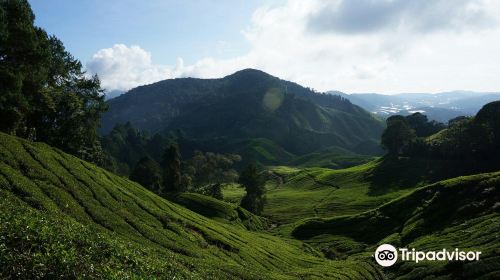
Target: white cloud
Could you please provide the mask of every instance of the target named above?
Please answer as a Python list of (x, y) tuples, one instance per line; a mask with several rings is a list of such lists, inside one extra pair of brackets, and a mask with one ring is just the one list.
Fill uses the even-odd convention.
[(104, 88), (112, 90), (116, 89), (125, 90), (141, 85), (150, 83), (174, 77), (178, 75), (177, 68), (183, 68), (183, 61), (179, 59), (177, 67), (173, 68), (166, 66), (153, 64), (151, 58), (151, 54), (138, 46), (134, 46), (128, 47), (122, 44), (117, 44), (110, 48), (102, 49), (93, 55), (91, 59), (86, 66), (90, 74), (98, 74)]
[(104, 86), (126, 88), (167, 78), (189, 76), (207, 78), (221, 77), (247, 67), (257, 68), (274, 75), (322, 90), (336, 89), (348, 92), (432, 92), (459, 89), (467, 89), (485, 91), (500, 91), (500, 62), (500, 29), (496, 19), (500, 17), (500, 6), (498, 0), (423, 1), (419, 0), (336, 0), (328, 1), (312, 0), (306, 1), (290, 0), (283, 5), (273, 7), (265, 6), (254, 11), (250, 27), (242, 32), (251, 47), (247, 54), (229, 59), (204, 58), (192, 65), (185, 66), (182, 61), (175, 67), (152, 65), (151, 55), (138, 47), (128, 48), (122, 45), (99, 51), (89, 63), (88, 68), (101, 74)]

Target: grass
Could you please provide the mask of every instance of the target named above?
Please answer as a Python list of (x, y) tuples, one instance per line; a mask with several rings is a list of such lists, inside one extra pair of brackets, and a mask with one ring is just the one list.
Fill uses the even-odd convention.
[(93, 278), (165, 278), (240, 279), (314, 279), (337, 278), (344, 279), (369, 278), (375, 279), (383, 277), (377, 267), (370, 261), (357, 259), (332, 261), (324, 258), (319, 252), (308, 245), (296, 240), (280, 238), (266, 233), (252, 231), (201, 215), (157, 196), (137, 184), (41, 143), (33, 143), (0, 133), (0, 190), (2, 198), (0, 249), (2, 264), (0, 271), (0, 278), (64, 278), (81, 277), (90, 269)]
[(261, 217), (255, 215), (244, 209), (237, 204), (225, 202), (211, 197), (195, 193), (181, 193), (172, 198), (172, 200), (190, 210), (212, 219), (250, 230), (265, 230), (268, 226), (268, 221)]
[(335, 258), (352, 257), (356, 254), (367, 255), (366, 251), (373, 252), (378, 244), (389, 243), (398, 247), (415, 248), (419, 250), (439, 250), (445, 248), (453, 250), (457, 248), (482, 252), (481, 261), (473, 263), (431, 262), (416, 264), (408, 262), (399, 264), (387, 270), (388, 275), (395, 278), (412, 279), (421, 279), (439, 274), (446, 279), (480, 279), (493, 279), (500, 274), (500, 244), (499, 240), (500, 220), (500, 172), (459, 177), (422, 187), (377, 208), (360, 214), (330, 218), (309, 219), (302, 222), (293, 230), (293, 235), (308, 242), (325, 253)]
[[(264, 215), (276, 223), (289, 228), (289, 224), (311, 217), (331, 217), (357, 214), (370, 210), (410, 192), (418, 187), (444, 179), (468, 173), (460, 167), (461, 162), (400, 158), (380, 158), (364, 164), (344, 169), (336, 170), (324, 168), (299, 168), (279, 166), (270, 168), (270, 170), (279, 180), (274, 179), (267, 182), (267, 203), (264, 209)], [(233, 201), (237, 201), (245, 192), (239, 192), (235, 186), (224, 190), (224, 196)]]
[(223, 187), (223, 192), (224, 200), (232, 203), (239, 204), (241, 200), (241, 199), (245, 194), (245, 189), (241, 186), (238, 184), (225, 184)]
[(242, 155), (243, 159), (249, 162), (256, 162), (263, 165), (277, 164), (281, 162), (287, 162), (295, 156), (290, 153), (274, 142), (268, 139), (262, 138), (252, 138), (237, 144), (242, 146), (236, 150), (236, 153)]
[[(434, 161), (384, 158), (346, 169), (275, 167), (269, 169), (270, 176), (266, 186), (268, 202), (264, 210), (265, 219), (251, 214), (236, 205), (245, 191), (235, 184), (224, 187), (225, 202), (197, 194), (180, 194), (169, 201), (154, 194), (137, 184), (41, 143), (34, 143), (0, 133), (0, 270), (0, 278), (37, 279), (41, 278), (170, 279), (462, 279), (498, 279), (500, 275), (500, 172), (454, 177), (464, 172), (457, 162)], [(477, 262), (424, 262), (420, 263), (398, 262), (394, 267), (381, 269), (370, 255), (381, 242), (420, 250), (451, 249), (482, 250), (482, 259)]]
[(336, 169), (340, 169), (355, 166), (366, 163), (373, 160), (376, 157), (370, 156), (357, 154), (342, 148), (338, 147), (331, 147), (321, 151), (300, 156), (296, 157), (291, 161), (288, 164), (292, 166), (305, 167), (318, 167)]

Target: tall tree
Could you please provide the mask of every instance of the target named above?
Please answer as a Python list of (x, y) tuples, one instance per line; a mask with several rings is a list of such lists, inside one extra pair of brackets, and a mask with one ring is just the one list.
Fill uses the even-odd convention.
[(185, 191), (185, 184), (182, 184), (181, 165), (181, 157), (177, 145), (172, 144), (164, 151), (163, 162), (164, 169), (163, 180), (163, 192), (173, 192), (175, 193)]
[(262, 213), (264, 206), (266, 198), (265, 197), (265, 190), (264, 183), (262, 179), (258, 173), (256, 166), (253, 164), (249, 164), (240, 174), (238, 181), (238, 183), (245, 187), (246, 193), (241, 202), (241, 206), (247, 210), (253, 213), (258, 214)]
[(0, 5), (0, 114), (1, 120), (0, 129), (5, 132), (37, 141), (42, 141), (85, 159), (99, 163), (102, 153), (96, 130), (100, 120), (101, 114), (107, 109), (97, 76), (89, 78), (82, 69), (82, 64), (66, 51), (61, 41), (54, 36), (50, 36), (42, 29), (34, 26), (34, 15), (29, 4), (26, 0), (15, 0), (11, 1), (1, 0)]
[(162, 184), (161, 171), (159, 166), (154, 160), (149, 157), (145, 157), (140, 160), (132, 171), (129, 177), (133, 181), (137, 182), (155, 193), (159, 193)]
[(404, 117), (400, 116), (393, 116), (387, 119), (387, 127), (384, 132), (381, 139), (381, 143), (388, 151), (389, 155), (399, 155), (404, 154), (411, 144), (416, 138), (415, 131), (409, 126)]

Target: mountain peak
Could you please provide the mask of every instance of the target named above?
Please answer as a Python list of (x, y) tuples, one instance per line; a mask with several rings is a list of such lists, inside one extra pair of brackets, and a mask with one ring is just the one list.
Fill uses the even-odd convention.
[(247, 68), (238, 71), (223, 78), (226, 79), (226, 78), (233, 79), (247, 78), (254, 79), (269, 78), (271, 77), (276, 78), (271, 75), (263, 71), (256, 69), (251, 68)]

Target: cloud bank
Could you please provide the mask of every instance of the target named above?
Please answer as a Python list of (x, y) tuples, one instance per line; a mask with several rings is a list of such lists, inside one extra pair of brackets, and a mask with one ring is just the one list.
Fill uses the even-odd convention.
[(86, 65), (87, 70), (92, 74), (98, 74), (104, 88), (112, 90), (126, 90), (137, 86), (175, 77), (180, 74), (176, 69), (182, 66), (183, 62), (179, 59), (177, 67), (171, 67), (163, 65), (156, 65), (152, 63), (151, 54), (138, 46), (132, 46), (128, 47), (122, 44), (117, 44), (110, 48), (102, 49), (93, 55), (90, 61)]
[(281, 6), (262, 6), (255, 11), (248, 28), (241, 33), (251, 47), (249, 52), (244, 55), (228, 59), (203, 58), (191, 65), (185, 65), (180, 58), (175, 66), (155, 65), (149, 53), (137, 46), (116, 45), (112, 48), (99, 50), (86, 65), (90, 73), (98, 73), (106, 89), (125, 89), (169, 78), (188, 76), (206, 78), (222, 77), (244, 68), (257, 68), (283, 78), (324, 91), (334, 89), (349, 92), (433, 92), (457, 89), (469, 89), (481, 91), (500, 91), (500, 62), (500, 30), (498, 20), (500, 16), (500, 6), (496, 0), (458, 0), (454, 1), (436, 0), (432, 1), (412, 0), (335, 0), (328, 1), (312, 0), (306, 1), (290, 0)]

